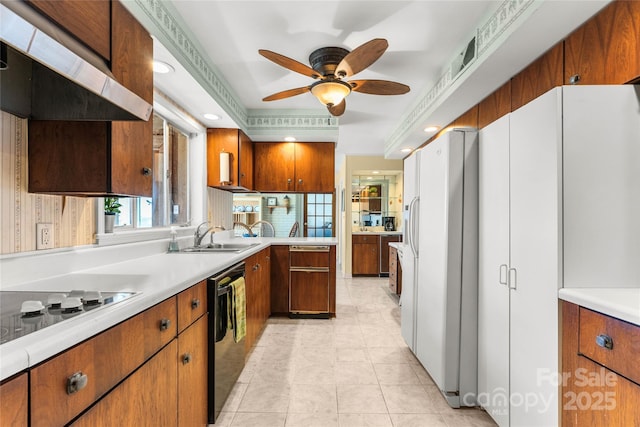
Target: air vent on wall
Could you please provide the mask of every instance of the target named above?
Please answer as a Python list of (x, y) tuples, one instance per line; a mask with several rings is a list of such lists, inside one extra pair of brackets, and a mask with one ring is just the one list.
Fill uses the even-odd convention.
[(468, 43), (464, 50), (452, 61), (451, 67), (451, 71), (452, 81), (456, 79), (467, 69), (469, 64), (475, 60), (477, 51), (476, 50), (476, 37), (474, 36)]

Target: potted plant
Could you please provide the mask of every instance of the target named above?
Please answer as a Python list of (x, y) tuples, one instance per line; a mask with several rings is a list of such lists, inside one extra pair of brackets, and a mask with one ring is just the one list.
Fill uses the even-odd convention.
[(113, 233), (113, 229), (115, 222), (116, 214), (120, 214), (120, 207), (122, 206), (119, 202), (117, 197), (105, 197), (104, 200), (105, 226), (105, 233)]

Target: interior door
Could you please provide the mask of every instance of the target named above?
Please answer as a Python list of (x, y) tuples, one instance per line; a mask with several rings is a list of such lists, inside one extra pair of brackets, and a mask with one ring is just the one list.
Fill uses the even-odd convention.
[(511, 331), (510, 338), (510, 394), (517, 397), (536, 396), (536, 401), (518, 405), (512, 404), (510, 411), (510, 424), (516, 426), (558, 425), (558, 386), (555, 377), (559, 366), (557, 293), (560, 281), (561, 209), (561, 147), (562, 143), (561, 112), (561, 87), (550, 91), (512, 113), (510, 120), (510, 220), (511, 228), (510, 239), (511, 259), (509, 277), (511, 311), (510, 316)]
[(478, 402), (496, 422), (500, 427), (509, 426), (509, 290), (507, 286), (507, 274), (509, 259), (509, 132), (510, 117), (506, 115), (481, 130), (479, 134), (479, 254), (478, 331)]

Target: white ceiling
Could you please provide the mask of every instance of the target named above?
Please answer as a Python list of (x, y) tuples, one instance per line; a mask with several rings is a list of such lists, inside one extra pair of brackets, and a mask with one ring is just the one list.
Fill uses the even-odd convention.
[[(170, 3), (177, 25), (182, 24), (193, 39), (192, 47), (199, 51), (228, 89), (230, 97), (249, 112), (268, 109), (275, 116), (284, 112), (314, 110), (322, 115), (326, 111), (310, 93), (279, 101), (263, 102), (262, 98), (278, 91), (309, 85), (313, 80), (278, 66), (258, 54), (258, 48), (271, 50), (306, 64), (311, 51), (324, 46), (339, 46), (351, 50), (374, 38), (386, 38), (390, 46), (381, 58), (354, 78), (391, 80), (410, 85), (411, 92), (397, 96), (379, 96), (356, 93), (348, 95), (346, 112), (340, 117), (337, 135), (337, 153), (351, 155), (385, 155), (390, 158), (402, 158), (399, 149), (403, 146), (417, 147), (430, 136), (421, 130), (426, 125), (445, 125), (495, 89), (602, 7), (607, 1), (557, 1), (537, 2), (529, 9), (526, 20), (521, 19), (490, 53), (470, 67), (464, 78), (458, 79), (431, 108), (422, 111), (399, 143), (390, 138), (408, 118), (416, 115), (416, 107), (436, 84), (456, 56), (501, 7), (508, 2), (479, 0), (469, 1), (241, 1), (194, 1), (178, 0)], [(157, 39), (154, 57), (172, 63), (177, 73), (155, 76), (155, 86), (207, 127), (240, 127), (214, 98), (178, 62), (175, 47), (163, 47)], [(283, 140), (284, 134), (261, 135), (249, 132), (253, 140)], [(224, 117), (218, 122), (208, 121), (201, 116), (205, 112), (213, 112)], [(326, 140), (326, 133), (316, 135), (304, 134), (304, 140)], [(509, 0), (514, 4), (530, 3), (532, 0)]]

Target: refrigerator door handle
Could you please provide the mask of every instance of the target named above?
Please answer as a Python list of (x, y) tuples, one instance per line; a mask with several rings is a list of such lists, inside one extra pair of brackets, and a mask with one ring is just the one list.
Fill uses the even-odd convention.
[(509, 289), (517, 290), (517, 271), (515, 268), (511, 268), (507, 271), (509, 272), (508, 277), (508, 285)]
[(499, 283), (502, 285), (507, 285), (507, 278), (508, 266), (505, 264), (501, 264), (499, 267)]
[(409, 217), (408, 232), (407, 234), (409, 242), (408, 242), (411, 249), (415, 257), (419, 256), (418, 255), (418, 248), (416, 244), (417, 235), (416, 229), (418, 221), (418, 212), (416, 208), (419, 204), (419, 197), (414, 197), (411, 201), (409, 205)]

